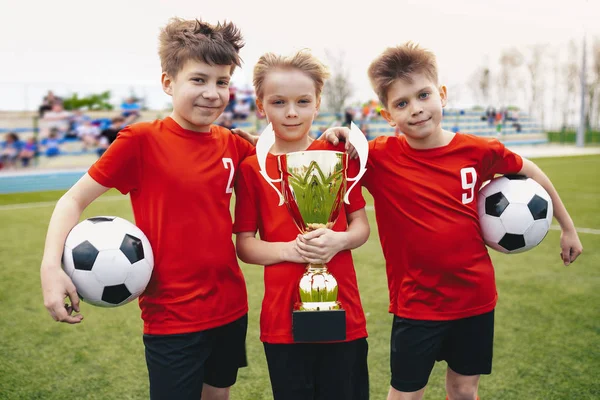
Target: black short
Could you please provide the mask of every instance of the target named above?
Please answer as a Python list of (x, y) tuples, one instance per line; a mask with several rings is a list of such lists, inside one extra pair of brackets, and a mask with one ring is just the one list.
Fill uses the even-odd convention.
[(426, 386), (435, 361), (445, 360), (450, 368), (457, 373), (463, 375), (471, 375), (490, 374), (492, 367), (494, 324), (494, 310), (481, 315), (450, 321), (428, 321), (408, 319), (394, 316), (391, 337), (391, 352), (390, 357), (392, 377), (390, 385), (401, 392), (415, 392)]
[(319, 400), (323, 399), (332, 400), (364, 400), (369, 398), (369, 385), (367, 360), (368, 348), (367, 340), (365, 338), (347, 342), (333, 343), (264, 344), (274, 400), (301, 400), (312, 399)]
[(151, 400), (174, 399), (200, 399), (203, 383), (220, 388), (225, 388), (231, 386), (236, 382), (238, 369), (247, 365), (245, 343), (248, 319), (246, 315), (239, 319), (223, 326), (199, 332), (169, 335), (151, 335), (145, 334), (143, 338), (150, 383), (150, 396)]

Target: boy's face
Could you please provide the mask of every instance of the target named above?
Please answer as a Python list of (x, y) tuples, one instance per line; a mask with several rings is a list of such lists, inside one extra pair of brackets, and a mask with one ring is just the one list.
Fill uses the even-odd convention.
[(381, 109), (381, 114), (389, 123), (392, 127), (396, 127), (410, 139), (417, 140), (425, 140), (441, 133), (442, 110), (447, 101), (445, 85), (439, 87), (432, 80), (422, 73), (414, 73), (410, 75), (412, 83), (400, 79), (396, 80), (388, 90), (388, 102), (385, 109)]
[(297, 69), (273, 70), (266, 74), (263, 84), (263, 98), (256, 100), (258, 111), (267, 117), (268, 121), (272, 124), (276, 137), (291, 142), (300, 140), (306, 137), (319, 108), (320, 102), (316, 95), (315, 83), (309, 76)]
[(163, 72), (162, 83), (164, 92), (172, 96), (173, 108), (172, 117), (182, 128), (200, 132), (208, 132), (211, 125), (224, 110), (229, 100), (229, 88), (231, 65), (210, 65), (202, 61), (188, 60), (174, 78)]

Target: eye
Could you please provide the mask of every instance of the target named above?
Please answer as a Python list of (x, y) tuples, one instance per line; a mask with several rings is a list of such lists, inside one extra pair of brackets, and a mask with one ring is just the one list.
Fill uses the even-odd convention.
[(420, 99), (427, 99), (430, 95), (430, 93), (426, 92), (422, 92), (424, 93), (420, 93), (419, 96)]
[(229, 85), (229, 81), (219, 81), (217, 82), (219, 86), (224, 87), (228, 87)]
[(310, 104), (311, 102), (311, 100), (309, 99), (303, 99), (299, 100), (299, 103), (302, 104)]
[(197, 83), (203, 83), (205, 82), (203, 78), (192, 78), (191, 80)]
[(284, 101), (282, 100), (275, 100), (271, 103), (275, 105), (280, 105), (284, 104)]
[(402, 108), (406, 107), (407, 103), (406, 101), (399, 101), (401, 102), (397, 103), (396, 107), (398, 108)]

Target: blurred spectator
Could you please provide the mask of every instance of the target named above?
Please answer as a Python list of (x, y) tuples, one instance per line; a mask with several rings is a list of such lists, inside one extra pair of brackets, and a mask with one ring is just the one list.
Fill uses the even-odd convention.
[(19, 140), (18, 136), (14, 133), (9, 133), (6, 135), (6, 139), (2, 147), (0, 154), (0, 166), (10, 168), (15, 167), (18, 156), (21, 150), (22, 145)]
[(19, 158), (23, 167), (26, 167), (30, 165), (32, 159), (37, 156), (38, 152), (38, 147), (36, 139), (33, 137), (28, 138), (19, 155)]
[(59, 132), (57, 128), (52, 128), (48, 137), (42, 140), (42, 144), (45, 149), (45, 155), (48, 157), (52, 157), (60, 155), (60, 147)]
[(116, 117), (112, 119), (110, 126), (105, 129), (101, 131), (100, 135), (98, 138), (98, 146), (97, 153), (99, 157), (103, 155), (106, 150), (114, 141), (117, 137), (119, 132), (125, 126), (125, 118), (121, 117)]
[(493, 126), (494, 124), (496, 112), (495, 110), (496, 109), (491, 106), (489, 106), (486, 111), (486, 115), (488, 123), (489, 126)]
[(225, 112), (231, 113), (233, 116), (233, 110), (236, 103), (236, 93), (237, 89), (232, 85), (230, 85), (229, 88), (229, 102), (225, 108)]
[(125, 118), (126, 125), (132, 124), (134, 122), (140, 117), (141, 113), (141, 106), (134, 97), (128, 97), (121, 105), (121, 116)]
[(48, 136), (50, 132), (54, 129), (56, 130), (58, 135), (65, 135), (68, 131), (70, 125), (70, 121), (71, 113), (63, 109), (62, 103), (56, 103), (52, 106), (52, 110), (44, 113), (44, 117), (39, 122), (41, 132), (43, 137)]
[(83, 143), (83, 150), (87, 151), (88, 147), (92, 147), (96, 145), (98, 137), (101, 133), (99, 127), (93, 124), (91, 120), (86, 120), (76, 128), (76, 132), (77, 136)]
[(230, 115), (222, 114), (222, 118), (220, 122), (218, 124), (230, 130), (235, 129), (237, 126), (234, 122)]
[(354, 115), (353, 111), (351, 107), (347, 107), (345, 110), (344, 122), (343, 126), (350, 127), (354, 117)]
[(62, 105), (62, 99), (54, 95), (53, 91), (48, 91), (47, 95), (44, 97), (42, 103), (39, 108), (39, 117), (42, 118), (46, 112), (52, 110), (53, 106), (57, 103), (61, 103)]
[(236, 119), (240, 119), (244, 120), (247, 119), (251, 111), (251, 108), (249, 99), (242, 99), (237, 101), (233, 108), (233, 118)]
[(77, 128), (87, 121), (91, 121), (91, 118), (87, 115), (84, 114), (82, 110), (75, 110), (71, 115), (69, 119), (69, 129), (65, 137), (78, 137)]

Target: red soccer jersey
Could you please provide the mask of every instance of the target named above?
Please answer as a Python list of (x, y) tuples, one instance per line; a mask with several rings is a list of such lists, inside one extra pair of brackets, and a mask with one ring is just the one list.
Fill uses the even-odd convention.
[[(234, 229), (234, 233), (259, 231), (262, 240), (270, 242), (284, 242), (294, 240), (299, 232), (285, 205), (279, 206), (279, 197), (273, 188), (268, 185), (261, 175), (256, 155), (245, 160), (240, 167), (240, 174), (236, 183), (236, 207)], [(264, 270), (264, 280), (265, 292), (263, 300), (260, 321), (261, 333), (260, 340), (269, 343), (294, 343), (292, 332), (292, 311), (295, 303), (299, 301), (299, 281), (306, 269), (306, 264), (286, 262), (267, 266)], [(346, 312), (346, 342), (367, 336), (365, 318), (360, 299), (351, 252), (347, 250), (336, 254), (327, 265), (328, 269), (338, 282), (338, 298)], [(347, 231), (347, 214), (364, 208), (365, 203), (359, 188), (354, 188), (349, 197), (350, 205), (345, 205), (333, 227), (333, 231)], [(331, 150), (344, 151), (343, 144), (334, 147), (327, 142), (317, 140), (312, 143), (307, 150)], [(276, 156), (269, 154), (265, 165), (270, 177), (274, 179), (279, 176)], [(351, 160), (348, 175), (354, 177), (358, 169), (358, 163)]]
[(498, 173), (517, 173), (522, 167), (522, 158), (505, 148), (498, 140), (457, 133), (448, 145), (434, 149), (418, 150), (411, 148), (404, 137), (380, 137), (370, 142), (370, 149), (367, 171), (361, 182), (373, 196), (380, 239), (386, 263), (390, 300), (389, 312), (401, 317), (423, 320), (452, 320), (481, 314), (493, 310), (497, 300), (494, 271), (480, 228), (477, 207), (477, 195), (482, 183)]
[(210, 132), (200, 133), (182, 129), (171, 117), (149, 123), (137, 123), (122, 130), (103, 156), (88, 170), (91, 177), (102, 185), (115, 188), (124, 194), (130, 193), (136, 225), (146, 234), (152, 246), (155, 262), (152, 277), (145, 291), (139, 298), (145, 334), (175, 334), (205, 330), (226, 324), (244, 315), (248, 311), (245, 281), (237, 260), (232, 238), (232, 221), (229, 207), (236, 169), (244, 158), (253, 152), (253, 146), (224, 128), (212, 125)]

